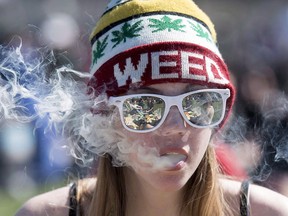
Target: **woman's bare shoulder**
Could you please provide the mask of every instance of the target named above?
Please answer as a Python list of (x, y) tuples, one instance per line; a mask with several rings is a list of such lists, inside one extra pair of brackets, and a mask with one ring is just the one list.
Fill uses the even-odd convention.
[(263, 216), (267, 215), (288, 216), (288, 198), (285, 196), (264, 187), (259, 186), (255, 185), (251, 185), (250, 200), (252, 211), (253, 215), (263, 215)]
[(19, 209), (15, 216), (35, 216), (52, 215), (67, 216), (69, 211), (69, 186), (61, 188), (42, 194), (41, 194), (30, 199)]
[[(287, 197), (269, 189), (254, 184), (250, 184), (249, 191), (249, 199), (251, 210), (252, 216), (269, 216), (273, 215), (278, 216), (288, 216), (288, 199)], [(220, 183), (224, 191), (224, 195), (229, 204), (235, 209), (239, 210), (240, 202), (240, 198), (241, 182), (227, 179), (221, 179)]]
[[(18, 211), (15, 216), (44, 216), (42, 215), (48, 216), (52, 215), (53, 216), (67, 216), (69, 213), (69, 192), (70, 186), (66, 186), (40, 195), (34, 197), (27, 201)], [(86, 179), (78, 180), (77, 184), (82, 186), (87, 193), (92, 194), (95, 189), (97, 178), (87, 178)], [(83, 202), (84, 205), (88, 206), (90, 204)]]

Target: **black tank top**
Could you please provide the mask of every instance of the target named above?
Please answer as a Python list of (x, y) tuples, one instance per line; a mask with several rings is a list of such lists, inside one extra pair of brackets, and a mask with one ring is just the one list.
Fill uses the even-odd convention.
[(77, 185), (76, 183), (72, 183), (70, 186), (69, 191), (69, 216), (75, 216), (79, 215), (77, 213), (78, 208), (77, 199)]
[[(243, 216), (250, 216), (250, 212), (249, 193), (249, 187), (250, 183), (248, 180), (244, 180), (241, 185), (240, 196), (240, 215)], [(79, 213), (79, 207), (77, 203), (77, 185), (76, 183), (72, 183), (69, 190), (69, 216), (79, 216), (78, 211)]]

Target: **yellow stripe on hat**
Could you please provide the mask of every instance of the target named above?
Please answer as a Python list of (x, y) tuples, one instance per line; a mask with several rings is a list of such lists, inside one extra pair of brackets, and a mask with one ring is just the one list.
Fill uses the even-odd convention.
[(217, 42), (216, 36), (216, 32), (213, 24), (209, 17), (191, 0), (173, 0), (175, 1), (167, 0), (133, 0), (118, 6), (109, 11), (102, 16), (98, 22), (91, 35), (90, 36), (90, 40), (97, 34), (105, 28), (114, 23), (123, 19), (136, 15), (159, 11), (163, 12), (164, 11), (185, 14), (194, 17), (200, 20), (207, 25), (210, 31), (212, 36), (215, 43)]

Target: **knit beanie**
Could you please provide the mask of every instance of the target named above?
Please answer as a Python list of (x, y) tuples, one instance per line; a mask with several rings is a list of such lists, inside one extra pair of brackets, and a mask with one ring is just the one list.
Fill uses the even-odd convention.
[(230, 111), (235, 97), (235, 91), (233, 85), (230, 80), (228, 69), (218, 49), (215, 29), (213, 24), (208, 16), (191, 0), (112, 0), (108, 5), (93, 31), (90, 38), (92, 47), (91, 79), (88, 85), (97, 94), (105, 93), (109, 96), (117, 96), (123, 94), (132, 88), (138, 88), (153, 84), (177, 82), (206, 86), (208, 88), (230, 88), (231, 95), (227, 102), (227, 107), (226, 118)]

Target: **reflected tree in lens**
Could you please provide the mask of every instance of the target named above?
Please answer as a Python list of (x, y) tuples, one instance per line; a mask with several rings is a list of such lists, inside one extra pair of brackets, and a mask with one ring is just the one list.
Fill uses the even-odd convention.
[(134, 97), (126, 99), (123, 104), (123, 114), (125, 125), (131, 129), (138, 130), (144, 130), (153, 128), (158, 125), (158, 124), (162, 118), (165, 108), (165, 102), (160, 98), (152, 96), (140, 96), (138, 97)]
[(201, 126), (205, 126), (213, 124), (217, 122), (221, 119), (223, 107), (223, 102), (222, 98), (220, 94), (215, 92), (199, 92), (201, 93), (192, 94), (188, 96), (183, 99), (182, 104), (184, 111), (184, 113), (188, 120), (192, 123)]

